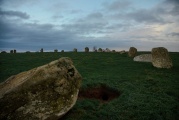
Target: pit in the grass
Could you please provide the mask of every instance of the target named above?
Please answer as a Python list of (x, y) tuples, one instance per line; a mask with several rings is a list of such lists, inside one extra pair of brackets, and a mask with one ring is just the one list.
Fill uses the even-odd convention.
[(100, 101), (105, 103), (110, 101), (120, 96), (121, 93), (118, 91), (106, 86), (107, 85), (100, 85), (99, 87), (99, 85), (95, 87), (91, 87), (85, 88), (80, 90), (78, 97), (79, 101), (81, 99), (86, 99), (84, 98), (91, 99), (95, 99), (100, 100)]

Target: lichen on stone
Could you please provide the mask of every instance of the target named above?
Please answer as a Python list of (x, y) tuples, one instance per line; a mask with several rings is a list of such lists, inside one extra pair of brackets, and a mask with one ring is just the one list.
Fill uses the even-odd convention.
[[(62, 58), (52, 62), (46, 65), (35, 68), (26, 72), (14, 76), (16, 77), (11, 77), (10, 81), (15, 84), (7, 86), (4, 83), (3, 89), (0, 88), (1, 94), (2, 98), (0, 98), (0, 106), (3, 110), (0, 110), (0, 119), (17, 119), (21, 120), (28, 119), (41, 119), (43, 120), (51, 118), (59, 118), (72, 108), (76, 101), (81, 83), (82, 78), (81, 76), (73, 65), (73, 63), (70, 58)], [(16, 78), (23, 78), (23, 80), (16, 80)], [(12, 88), (9, 92), (8, 88)]]

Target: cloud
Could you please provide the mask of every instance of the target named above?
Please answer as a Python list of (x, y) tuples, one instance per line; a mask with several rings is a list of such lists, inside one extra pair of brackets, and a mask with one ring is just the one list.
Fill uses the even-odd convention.
[(105, 31), (102, 31), (106, 29), (104, 28), (108, 25), (108, 21), (107, 23), (106, 19), (103, 18), (103, 14), (98, 12), (95, 12), (91, 13), (84, 17), (73, 21), (72, 23), (68, 24), (64, 24), (61, 26), (64, 30), (68, 30), (69, 31), (74, 32), (78, 35), (82, 36), (87, 34), (91, 34), (102, 33)]
[(134, 21), (140, 24), (144, 23), (147, 24), (166, 24), (171, 23), (175, 20), (171, 19), (170, 19), (171, 14), (165, 9), (167, 8), (163, 8), (158, 7), (151, 9), (140, 9), (127, 13), (117, 13), (112, 15), (113, 18), (115, 19), (119, 19), (125, 21), (123, 20), (131, 22)]
[[(32, 12), (22, 12), (24, 7), (30, 4), (34, 4), (35, 6), (33, 8), (39, 12), (38, 6), (36, 6), (36, 1), (28, 2), (28, 0), (16, 0), (17, 4), (12, 0), (8, 0), (12, 2), (11, 6), (9, 2), (3, 3), (10, 6), (5, 9), (3, 6), (4, 10), (0, 10), (0, 48), (3, 49), (17, 49), (15, 48), (26, 50), (39, 50), (40, 48), (44, 48), (44, 50), (62, 49), (67, 50), (72, 50), (73, 48), (77, 48), (82, 51), (87, 46), (91, 48), (94, 46), (105, 48), (120, 50), (124, 49), (128, 51), (128, 47), (135, 46), (141, 50), (151, 50), (152, 47), (161, 45), (168, 48), (173, 48), (169, 50), (173, 50), (176, 49), (177, 42), (179, 34), (178, 33), (178, 28), (176, 27), (179, 19), (177, 12), (178, 12), (177, 5), (178, 2), (173, 0), (168, 0), (160, 2), (159, 4), (150, 8), (135, 8), (135, 5), (128, 1), (124, 1), (116, 0), (112, 2), (105, 3), (100, 7), (93, 10), (86, 10), (82, 7), (78, 10), (77, 6), (73, 7), (73, 4), (68, 2), (60, 1), (53, 2), (53, 4), (48, 5), (42, 2), (38, 3), (42, 8), (43, 14), (39, 13), (38, 14), (43, 16), (33, 17), (37, 15)], [(14, 6), (21, 6), (22, 8), (12, 10), (11, 7)], [(17, 19), (11, 19), (15, 17)], [(30, 14), (31, 16), (27, 15)]]
[(31, 6), (34, 5), (40, 1), (41, 0), (0, 0), (0, 6), (8, 6), (14, 8), (15, 8), (25, 5)]
[(167, 36), (174, 36), (179, 37), (179, 32), (171, 32), (173, 33), (168, 33)]
[(179, 1), (177, 0), (166, 0), (166, 2), (163, 2), (168, 5), (168, 4), (171, 5), (172, 8), (170, 12), (168, 13), (174, 16), (179, 16)]
[(0, 9), (0, 16), (14, 17), (18, 17), (24, 19), (28, 19), (31, 17), (26, 13), (18, 11), (4, 11)]
[(165, 24), (176, 22), (176, 18), (178, 18), (179, 16), (179, 8), (178, 10), (179, 6), (179, 2), (176, 0), (167, 0), (163, 2), (162, 2), (155, 6), (149, 9), (144, 9), (138, 10), (134, 12), (127, 14), (132, 17), (135, 21), (140, 22), (150, 23)]
[(53, 3), (49, 5), (46, 9), (49, 11), (56, 12), (54, 13), (58, 13), (60, 12), (58, 11), (63, 12), (69, 8), (69, 6), (66, 2), (62, 1), (64, 2), (60, 1), (53, 1)]
[(161, 15), (160, 12), (156, 10), (151, 10), (142, 9), (138, 10), (134, 12), (130, 13), (125, 16), (126, 18), (135, 20), (137, 22), (142, 23), (140, 22), (145, 23), (156, 23), (163, 24), (168, 22), (170, 21), (166, 21)]
[(110, 3), (104, 2), (103, 5), (104, 7), (111, 11), (116, 11), (124, 9), (130, 7), (131, 3), (128, 1), (123, 1), (115, 0), (114, 2)]
[(76, 23), (72, 24), (66, 24), (62, 25), (63, 29), (73, 32), (74, 32), (79, 35), (90, 34), (92, 34), (97, 33), (101, 31), (105, 25), (105, 23), (87, 23), (89, 24), (85, 23)]
[[(77, 47), (83, 49), (83, 45), (88, 46), (93, 44), (91, 40), (98, 40), (94, 37), (94, 34), (103, 33), (103, 31), (102, 31), (104, 27), (107, 23), (103, 21), (103, 14), (94, 12), (85, 16), (84, 18), (78, 19), (69, 24), (56, 25), (48, 23), (44, 24), (40, 24), (40, 22), (34, 23), (18, 21), (14, 21), (13, 19), (9, 19), (9, 17), (2, 17), (4, 18), (0, 20), (0, 40), (1, 48), (7, 48), (11, 49), (15, 47), (19, 48), (20, 49), (36, 49), (42, 47), (49, 49), (61, 48), (62, 49), (72, 49), (73, 47)], [(84, 36), (87, 35), (89, 36)], [(86, 42), (89, 41), (91, 42)]]
[(74, 9), (76, 10), (70, 10), (70, 13), (73, 14), (77, 14), (82, 12), (82, 10), (78, 9)]
[(0, 31), (1, 31), (0, 36), (0, 44), (2, 44), (3, 42), (4, 47), (8, 47), (5, 45), (7, 45), (10, 47), (15, 46), (13, 47), (25, 48), (25, 47), (33, 49), (33, 48), (45, 46), (49, 48), (55, 46), (63, 46), (60, 44), (64, 44), (71, 43), (75, 40), (78, 39), (76, 35), (74, 33), (67, 31), (63, 30), (59, 30), (54, 27), (54, 25), (50, 24), (46, 24), (28, 23), (22, 23), (14, 22), (10, 20), (4, 19), (3, 21), (1, 18), (0, 23), (1, 26)]
[(99, 12), (95, 12), (90, 14), (89, 14), (86, 19), (90, 19), (90, 20), (94, 19), (98, 19), (98, 20), (103, 18), (103, 14)]
[(177, 0), (165, 0), (166, 3), (179, 4), (179, 1)]
[(64, 16), (60, 15), (53, 15), (52, 18), (54, 20), (56, 20), (64, 18)]
[(110, 32), (108, 33), (122, 32), (126, 32), (133, 28), (135, 26), (131, 23), (117, 23), (115, 24), (116, 23), (109, 25), (105, 28)]
[(107, 9), (106, 13), (105, 13), (108, 17), (110, 19), (114, 21), (124, 22), (128, 21), (128, 23), (137, 22), (137, 24), (169, 24), (177, 21), (178, 19), (179, 21), (179, 4), (178, 0), (168, 0), (159, 2), (158, 4), (149, 8), (136, 8), (134, 4), (129, 2), (129, 1), (122, 2), (118, 0), (115, 1), (111, 3), (105, 3), (105, 8), (103, 9)]

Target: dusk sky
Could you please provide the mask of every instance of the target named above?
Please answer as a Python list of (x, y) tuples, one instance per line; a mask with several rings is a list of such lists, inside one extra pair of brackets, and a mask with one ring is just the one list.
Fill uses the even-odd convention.
[(91, 52), (94, 46), (105, 49), (106, 48), (118, 50), (129, 50), (129, 47), (136, 47), (140, 51), (151, 51), (152, 48), (157, 47), (164, 47), (171, 51), (175, 51), (179, 52), (179, 0), (0, 0), (0, 51), (9, 51), (14, 48), (18, 51), (38, 51), (42, 48), (46, 51), (52, 51), (55, 49), (68, 51), (72, 51), (74, 47), (81, 51), (86, 47), (89, 47)]

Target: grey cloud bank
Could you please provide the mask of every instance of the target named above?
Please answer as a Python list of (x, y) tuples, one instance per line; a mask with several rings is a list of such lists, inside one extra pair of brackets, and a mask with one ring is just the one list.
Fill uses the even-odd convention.
[(0, 16), (14, 17), (18, 17), (23, 19), (27, 19), (31, 17), (25, 13), (17, 11), (4, 11), (0, 10)]
[[(93, 46), (94, 46), (119, 50), (128, 50), (130, 46), (134, 46), (140, 50), (145, 50), (150, 51), (154, 47), (162, 46), (168, 48), (169, 51), (179, 51), (179, 28), (176, 27), (179, 25), (179, 11), (178, 13), (179, 2), (176, 0), (162, 0), (155, 5), (146, 9), (134, 6), (139, 3), (130, 0), (126, 1), (118, 0), (113, 0), (109, 2), (101, 2), (97, 8), (86, 9), (79, 6), (80, 9), (76, 9), (77, 5), (71, 8), (67, 7), (53, 8), (58, 12), (46, 12), (47, 8), (51, 9), (54, 4), (45, 3), (43, 0), (33, 1), (11, 0), (12, 4), (9, 4), (9, 1), (1, 0), (0, 3), (0, 50), (5, 50), (16, 49), (20, 51), (25, 51), (29, 50), (34, 51), (40, 50), (41, 47), (47, 50), (62, 49), (71, 51), (73, 48), (77, 48), (82, 51), (87, 46), (92, 50)], [(30, 5), (38, 10), (35, 12), (31, 12), (31, 8), (27, 9), (25, 8)], [(40, 13), (38, 8), (44, 9), (45, 12), (44, 13)], [(68, 2), (65, 3), (61, 1), (58, 1), (58, 5), (61, 2), (67, 6), (68, 6)], [(88, 8), (93, 5), (97, 1), (92, 1)], [(70, 3), (69, 1), (69, 6), (73, 6)], [(147, 7), (147, 4), (142, 5)], [(77, 1), (81, 3), (81, 0)], [(53, 2), (57, 4), (57, 1)], [(62, 10), (63, 12), (59, 11), (57, 10)], [(17, 6), (13, 8), (12, 6)], [(46, 6), (45, 8), (42, 6)]]

